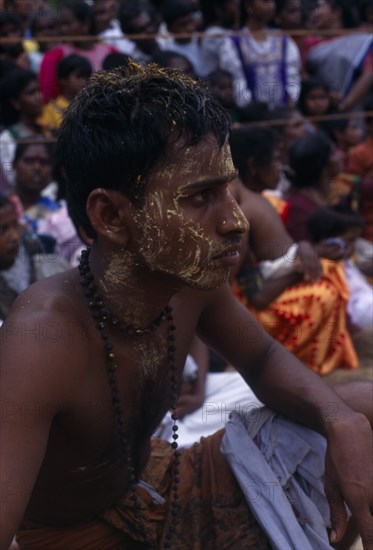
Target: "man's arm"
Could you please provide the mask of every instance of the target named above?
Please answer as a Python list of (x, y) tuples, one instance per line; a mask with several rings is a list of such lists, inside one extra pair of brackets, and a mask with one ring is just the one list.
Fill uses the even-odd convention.
[(0, 550), (7, 550), (22, 520), (45, 454), (50, 429), (53, 419), (69, 398), (68, 379), (66, 375), (66, 367), (70, 368), (72, 361), (72, 353), (62, 340), (57, 343), (47, 328), (58, 326), (58, 318), (51, 319), (47, 314), (35, 312), (28, 314), (26, 310), (22, 315), (10, 315), (0, 331), (1, 351), (1, 408), (0, 445), (1, 458), (0, 463), (1, 496), (0, 517)]
[(346, 516), (343, 506), (343, 499), (347, 502), (358, 523), (360, 533), (364, 543), (364, 548), (369, 548), (372, 543), (372, 519), (369, 508), (372, 504), (372, 432), (368, 420), (361, 414), (354, 411), (319, 377), (306, 367), (293, 355), (268, 335), (248, 312), (232, 295), (228, 286), (221, 290), (203, 313), (198, 328), (198, 333), (203, 340), (222, 354), (228, 362), (234, 365), (261, 401), (290, 418), (322, 433), (328, 439), (328, 448), (326, 461), (326, 489), (330, 504), (333, 528), (336, 532), (338, 541), (343, 535), (346, 522)]

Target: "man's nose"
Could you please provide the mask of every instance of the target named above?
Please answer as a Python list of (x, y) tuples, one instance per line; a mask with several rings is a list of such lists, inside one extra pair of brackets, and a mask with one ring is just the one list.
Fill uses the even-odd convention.
[(225, 234), (233, 232), (241, 234), (246, 232), (249, 228), (249, 224), (244, 214), (234, 199), (230, 203), (230, 208), (227, 208), (225, 212), (225, 216), (220, 219), (218, 223), (218, 229), (221, 234)]

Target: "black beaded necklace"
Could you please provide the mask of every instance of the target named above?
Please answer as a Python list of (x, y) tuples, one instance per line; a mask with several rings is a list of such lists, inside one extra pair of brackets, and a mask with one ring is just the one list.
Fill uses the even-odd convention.
[(147, 335), (154, 331), (167, 319), (169, 323), (167, 345), (168, 343), (168, 364), (170, 375), (171, 399), (171, 417), (173, 421), (172, 431), (173, 433), (171, 446), (174, 452), (173, 467), (173, 479), (171, 491), (172, 496), (171, 505), (171, 520), (169, 528), (164, 537), (164, 548), (171, 548), (173, 536), (175, 535), (179, 512), (178, 493), (180, 454), (177, 441), (178, 435), (177, 416), (175, 410), (178, 397), (178, 382), (176, 362), (175, 332), (176, 328), (174, 323), (173, 310), (171, 306), (166, 306), (155, 320), (148, 327), (144, 329), (121, 323), (103, 304), (103, 297), (99, 292), (89, 265), (90, 248), (82, 251), (78, 269), (80, 273), (81, 284), (89, 301), (91, 312), (104, 343), (106, 354), (108, 378), (112, 394), (112, 401), (115, 426), (120, 439), (121, 448), (126, 460), (132, 501), (134, 506), (134, 514), (139, 521), (141, 530), (147, 547), (152, 548), (156, 547), (148, 538), (146, 528), (141, 516), (141, 512), (136, 491), (137, 481), (132, 452), (125, 426), (124, 414), (118, 381), (117, 372), (118, 367), (107, 330), (107, 322), (129, 336), (138, 337)]

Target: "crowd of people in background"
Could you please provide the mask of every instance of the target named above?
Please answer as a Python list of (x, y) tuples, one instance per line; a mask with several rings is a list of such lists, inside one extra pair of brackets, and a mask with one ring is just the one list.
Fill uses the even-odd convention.
[[(95, 71), (125, 68), (133, 61), (141, 65), (152, 63), (177, 69), (203, 82), (228, 112), (233, 124), (231, 147), (240, 179), (231, 188), (253, 228), (244, 249), (242, 267), (232, 278), (233, 292), (272, 334), (317, 373), (326, 374), (339, 367), (359, 367), (351, 336), (356, 331), (372, 329), (373, 223), (373, 6), (370, 0), (168, 0), (63, 0), (51, 3), (46, 0), (7, 0), (0, 14), (0, 316), (3, 320), (16, 296), (34, 280), (77, 264), (77, 259), (88, 238), (70, 220), (64, 191), (63, 168), (54, 152), (54, 145), (65, 110)], [(54, 258), (43, 268), (43, 257)], [(335, 332), (326, 337), (329, 326)]]

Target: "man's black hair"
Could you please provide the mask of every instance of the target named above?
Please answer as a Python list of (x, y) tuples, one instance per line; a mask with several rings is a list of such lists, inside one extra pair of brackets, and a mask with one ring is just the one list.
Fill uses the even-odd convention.
[(60, 80), (68, 78), (73, 72), (77, 72), (79, 76), (89, 78), (92, 73), (92, 67), (89, 61), (85, 58), (81, 56), (74, 54), (70, 54), (62, 59), (58, 64), (57, 69), (57, 79)]
[(299, 139), (291, 146), (289, 156), (289, 164), (294, 176), (292, 183), (294, 187), (299, 189), (303, 188), (316, 186), (319, 184), (323, 171), (329, 163), (333, 147), (332, 143), (322, 131), (307, 135)]
[(20, 94), (30, 82), (38, 80), (37, 74), (30, 70), (17, 68), (10, 72), (0, 83), (0, 94), (1, 116), (1, 121), (5, 126), (9, 126), (18, 122), (19, 118), (19, 111), (13, 107), (12, 102), (17, 99)]
[(70, 214), (76, 226), (83, 229), (93, 239), (95, 234), (86, 213), (87, 198), (93, 189), (100, 187), (122, 191), (137, 207), (143, 204), (147, 178), (165, 156), (168, 148), (179, 139), (184, 146), (195, 146), (209, 134), (215, 137), (220, 147), (224, 144), (229, 133), (230, 123), (225, 111), (206, 89), (179, 71), (163, 68), (150, 64), (143, 68), (133, 63), (128, 68), (96, 73), (67, 109), (59, 134), (57, 161), (63, 163)]
[(307, 220), (306, 223), (308, 233), (311, 238), (312, 242), (317, 243), (325, 239), (343, 236), (342, 235), (351, 228), (364, 228), (364, 221), (358, 213), (351, 209), (346, 207), (340, 208), (331, 206), (319, 207)]
[(269, 127), (250, 125), (233, 128), (230, 139), (230, 143), (233, 162), (239, 173), (241, 179), (244, 183), (247, 178), (248, 160), (253, 158), (258, 166), (265, 166), (269, 164), (271, 160), (276, 147), (278, 143), (278, 136), (276, 132)]

